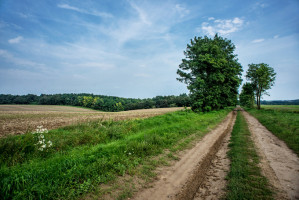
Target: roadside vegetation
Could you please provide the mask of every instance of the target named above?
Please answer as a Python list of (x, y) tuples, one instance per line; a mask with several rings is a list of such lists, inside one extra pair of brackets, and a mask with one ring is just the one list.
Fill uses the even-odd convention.
[(273, 199), (272, 193), (268, 186), (267, 179), (263, 176), (262, 176), (260, 168), (258, 166), (259, 162), (259, 158), (255, 150), (254, 144), (250, 137), (250, 133), (245, 119), (239, 111), (237, 117), (233, 130), (229, 146), (230, 148), (228, 155), (231, 161), (231, 165), (230, 170), (227, 176), (228, 183), (227, 187), (228, 191), (225, 199), (235, 200), (242, 199)]
[[(58, 129), (47, 132), (43, 127), (39, 127), (34, 133), (27, 133), (23, 135), (18, 135), (0, 139), (0, 153), (1, 157), (0, 172), (0, 199), (72, 199), (93, 190), (99, 185), (104, 184), (116, 179), (120, 176), (127, 174), (132, 174), (137, 168), (144, 171), (144, 168), (140, 167), (154, 156), (161, 154), (164, 150), (168, 149), (172, 152), (185, 147), (187, 143), (193, 141), (188, 139), (190, 135), (200, 138), (212, 128), (225, 118), (230, 109), (215, 111), (203, 114), (197, 114), (189, 110), (181, 111), (145, 119), (117, 121), (96, 121)], [(145, 173), (149, 174), (154, 167), (145, 169)]]
[(264, 125), (267, 129), (277, 136), (277, 137), (285, 142), (289, 148), (293, 150), (299, 156), (299, 106), (262, 106), (266, 108), (260, 110), (254, 109), (248, 109), (247, 111), (252, 115), (258, 119), (260, 123)]

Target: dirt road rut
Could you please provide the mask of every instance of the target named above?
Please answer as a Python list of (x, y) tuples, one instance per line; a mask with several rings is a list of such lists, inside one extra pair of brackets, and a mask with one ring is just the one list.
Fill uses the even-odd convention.
[(222, 123), (218, 125), (216, 129), (205, 135), (195, 146), (195, 147), (188, 151), (184, 155), (175, 165), (163, 170), (159, 176), (159, 180), (150, 188), (145, 189), (137, 193), (133, 199), (152, 200), (157, 199), (161, 200), (166, 199), (178, 199), (182, 200), (189, 199), (193, 199), (198, 189), (205, 179), (208, 170), (216, 154), (223, 143), (224, 138), (231, 132), (234, 122), (237, 113), (231, 112)]
[(260, 124), (258, 120), (250, 115), (246, 112), (243, 113), (246, 119), (258, 152), (261, 158), (261, 162), (260, 166), (264, 174), (268, 179), (273, 188), (277, 194), (276, 199), (299, 199), (299, 160), (298, 156), (289, 149), (284, 142), (280, 140), (274, 135), (270, 132), (262, 125)]

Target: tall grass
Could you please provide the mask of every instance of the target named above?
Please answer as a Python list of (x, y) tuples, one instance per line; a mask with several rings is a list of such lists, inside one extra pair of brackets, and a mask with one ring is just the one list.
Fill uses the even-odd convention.
[(237, 118), (233, 129), (231, 138), (229, 146), (230, 148), (228, 155), (231, 161), (231, 165), (230, 170), (227, 177), (228, 181), (227, 191), (226, 199), (234, 200), (245, 199), (273, 199), (272, 192), (268, 187), (268, 183), (266, 178), (261, 175), (260, 167), (258, 167), (259, 159), (254, 146), (253, 142), (250, 138), (250, 133), (246, 122), (243, 116), (238, 112)]
[(262, 110), (252, 109), (248, 110), (249, 113), (258, 119), (261, 124), (262, 124), (270, 131), (280, 139), (284, 141), (290, 149), (292, 149), (298, 156), (299, 154), (299, 113), (297, 112), (288, 111), (284, 110), (273, 109), (267, 108), (269, 109), (260, 109)]
[[(116, 178), (123, 175), (139, 166), (151, 157), (162, 153), (164, 149), (169, 149), (190, 135), (195, 134), (201, 137), (205, 133), (212, 127), (224, 119), (229, 110), (224, 110), (205, 114), (197, 114), (187, 111), (181, 111), (151, 118), (140, 120), (121, 121), (115, 122), (111, 121), (103, 122), (104, 121), (91, 122), (50, 131), (46, 137), (53, 142), (53, 147), (48, 151), (39, 152), (34, 146), (34, 141), (30, 132), (22, 136), (17, 136), (1, 139), (0, 145), (1, 155), (4, 154), (7, 159), (1, 157), (0, 180), (0, 199), (73, 199), (91, 190), (96, 186), (102, 183), (106, 183)], [(17, 150), (13, 150), (17, 145), (22, 146)], [(10, 147), (8, 151), (5, 147)]]

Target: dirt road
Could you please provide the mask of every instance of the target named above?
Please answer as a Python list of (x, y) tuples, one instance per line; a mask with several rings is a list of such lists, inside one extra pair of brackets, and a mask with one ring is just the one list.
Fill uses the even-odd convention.
[[(192, 199), (196, 200), (207, 199), (220, 199), (225, 196), (226, 182), (225, 178), (229, 170), (230, 165), (230, 161), (227, 156), (228, 146), (230, 135), (235, 119), (235, 113), (230, 113), (224, 121), (214, 130), (209, 133), (190, 150), (188, 150), (181, 156), (179, 161), (172, 166), (159, 169), (158, 180), (149, 188), (143, 189), (136, 194), (133, 199), (138, 200), (152, 200), (156, 199), (163, 200), (176, 199), (181, 200)], [(269, 181), (272, 189), (275, 193), (275, 199), (299, 199), (299, 161), (298, 156), (291, 151), (287, 146), (257, 121), (254, 117), (250, 116), (247, 112), (242, 111), (247, 121), (252, 137), (261, 160), (260, 166), (263, 174)]]
[(152, 200), (157, 199), (161, 200), (166, 199), (193, 199), (200, 185), (203, 183), (212, 161), (221, 146), (222, 146), (223, 140), (231, 131), (236, 116), (232, 111), (221, 124), (215, 129), (205, 136), (192, 149), (187, 151), (175, 165), (170, 167), (165, 167), (159, 175), (158, 180), (152, 187), (141, 191), (137, 193), (133, 199), (144, 199), (142, 200), (150, 199)]
[(243, 113), (246, 119), (254, 141), (257, 150), (261, 158), (261, 167), (264, 174), (268, 179), (274, 190), (276, 190), (277, 194), (276, 199), (299, 199), (299, 160), (298, 156), (289, 149), (284, 142), (280, 140), (262, 125), (253, 117), (246, 112)]

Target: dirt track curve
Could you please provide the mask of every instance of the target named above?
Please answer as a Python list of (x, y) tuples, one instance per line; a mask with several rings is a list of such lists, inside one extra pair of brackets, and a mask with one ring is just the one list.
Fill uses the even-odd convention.
[[(212, 131), (204, 136), (191, 150), (187, 150), (173, 166), (160, 168), (158, 175), (158, 180), (153, 183), (152, 187), (144, 189), (138, 192), (132, 199), (139, 200), (174, 200), (185, 200), (192, 199), (196, 200), (207, 199), (220, 199), (225, 196), (226, 182), (226, 176), (229, 170), (230, 165), (230, 161), (227, 156), (228, 145), (232, 130), (236, 117), (236, 111), (229, 114), (224, 121), (220, 124)], [(299, 161), (298, 156), (291, 151), (286, 145), (263, 126), (253, 117), (244, 111), (242, 112), (246, 119), (254, 142), (257, 150), (261, 158), (260, 166), (264, 175), (269, 180), (272, 190), (275, 191), (275, 199), (299, 199)]]

